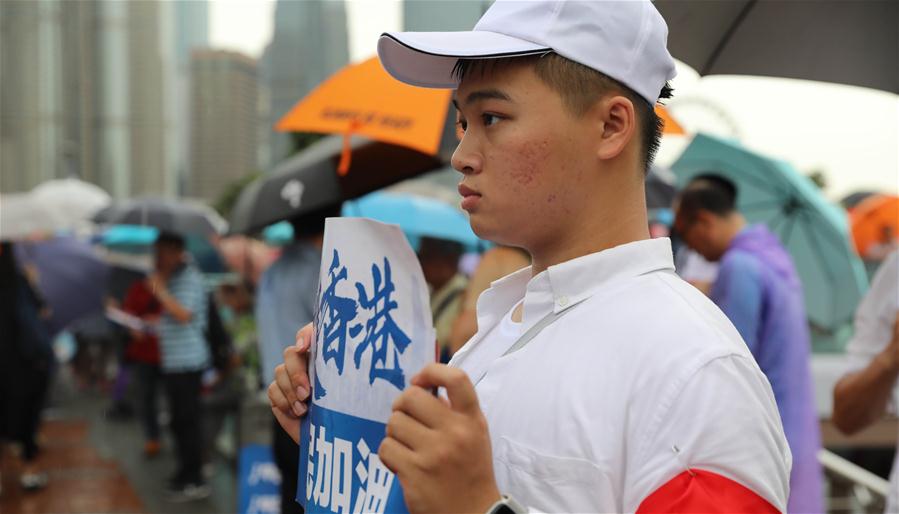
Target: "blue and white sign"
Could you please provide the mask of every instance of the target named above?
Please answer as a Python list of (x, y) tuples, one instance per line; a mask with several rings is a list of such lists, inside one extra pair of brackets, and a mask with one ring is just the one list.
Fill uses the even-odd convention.
[(435, 334), (432, 324), (428, 292), (418, 260), (399, 227), (359, 218), (332, 218), (326, 224), (315, 327), (316, 339), (312, 344), (309, 374), (313, 386), (310, 408), (301, 428), (298, 500), (310, 513), (327, 512), (343, 514), (397, 512), (406, 512), (399, 483), (378, 457), (377, 450), (383, 438), (393, 402), (417, 372), (435, 359)]
[(239, 510), (240, 514), (279, 514), (281, 507), (280, 489), (281, 475), (273, 459), (271, 446), (254, 444), (245, 446), (241, 450), (239, 460), (239, 491), (238, 496)]

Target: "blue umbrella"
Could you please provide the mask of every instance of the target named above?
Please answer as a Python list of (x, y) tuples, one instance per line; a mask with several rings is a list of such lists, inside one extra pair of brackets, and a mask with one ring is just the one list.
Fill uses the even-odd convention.
[(786, 162), (766, 157), (748, 150), (738, 143), (698, 134), (671, 169), (676, 173), (678, 186), (683, 188), (694, 176), (706, 173), (715, 173), (730, 179), (738, 189), (738, 209), (751, 223), (764, 223), (778, 235), (792, 257), (804, 289), (805, 302), (809, 320), (815, 329), (833, 332), (852, 320), (855, 309), (867, 287), (864, 268), (852, 246), (848, 224), (844, 211), (826, 200), (815, 185)]
[(38, 288), (52, 311), (48, 324), (53, 333), (58, 332), (77, 320), (103, 311), (109, 267), (96, 253), (90, 245), (73, 237), (58, 237), (50, 240), (35, 242), (24, 242), (17, 245), (18, 257), (22, 263), (29, 263), (36, 267), (38, 275)]
[(375, 192), (355, 200), (345, 202), (342, 211), (342, 216), (364, 217), (387, 223), (399, 225), (415, 248), (420, 237), (429, 237), (458, 242), (472, 250), (478, 248), (482, 242), (474, 233), (465, 214), (458, 209), (444, 202), (435, 199), (402, 193)]

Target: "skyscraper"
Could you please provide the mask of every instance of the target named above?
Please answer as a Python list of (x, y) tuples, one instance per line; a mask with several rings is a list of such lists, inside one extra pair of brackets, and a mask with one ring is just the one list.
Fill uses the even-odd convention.
[(403, 6), (403, 30), (410, 31), (455, 31), (470, 30), (486, 10), (492, 2), (488, 0), (405, 0)]
[[(270, 98), (270, 113), (272, 125), (298, 101), (329, 76), (348, 63), (349, 58), (346, 11), (344, 0), (278, 0), (274, 15), (275, 19), (273, 38), (263, 58), (264, 64), (263, 75), (267, 84)], [(270, 143), (273, 164), (287, 157), (291, 150), (290, 135), (272, 131)]]
[[(171, 2), (148, 0), (137, 2), (43, 0), (0, 2), (0, 74), (3, 78), (0, 100), (0, 185), (4, 192), (27, 190), (41, 181), (70, 174), (98, 184), (118, 198), (146, 193), (171, 195), (177, 191), (176, 175), (179, 138), (174, 135), (179, 124), (175, 118), (176, 27), (177, 9), (183, 4), (205, 6), (205, 1)], [(199, 33), (205, 37), (205, 24)]]
[(257, 70), (256, 61), (240, 53), (220, 50), (194, 50), (191, 61), (192, 118), (191, 129), (191, 169), (189, 195), (211, 201), (216, 200), (230, 183), (256, 171), (257, 91)]

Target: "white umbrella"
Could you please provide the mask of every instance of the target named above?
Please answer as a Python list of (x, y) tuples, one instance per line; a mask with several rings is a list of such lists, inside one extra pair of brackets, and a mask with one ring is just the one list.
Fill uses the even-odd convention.
[(65, 216), (59, 211), (42, 207), (30, 193), (0, 194), (0, 240), (20, 239), (39, 234), (45, 234), (54, 232), (66, 223)]
[(36, 187), (30, 192), (39, 208), (55, 212), (57, 217), (61, 222), (60, 226), (55, 227), (56, 230), (72, 230), (86, 226), (91, 218), (100, 210), (111, 203), (110, 195), (96, 185), (73, 178), (46, 181)]

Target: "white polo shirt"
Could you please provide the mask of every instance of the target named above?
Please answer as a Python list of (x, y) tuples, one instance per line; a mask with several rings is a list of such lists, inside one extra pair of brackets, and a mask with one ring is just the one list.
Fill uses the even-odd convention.
[[(846, 351), (849, 363), (849, 371), (858, 371), (868, 366), (875, 356), (884, 350), (892, 338), (893, 326), (899, 307), (899, 251), (893, 251), (880, 266), (872, 280), (870, 289), (858, 307), (855, 316), (853, 338), (848, 342)], [(899, 454), (897, 454), (892, 467), (889, 495), (887, 499), (886, 513), (899, 513)], [(899, 381), (894, 386), (890, 408), (895, 414), (899, 401)]]
[[(638, 241), (555, 265), (532, 279), (529, 267), (495, 282), (477, 301), (479, 331), (454, 357), (450, 363), (468, 372), (475, 385), (490, 430), (495, 474), (500, 489), (531, 509), (549, 512), (634, 512), (639, 510), (702, 509), (711, 504), (724, 510), (747, 510), (751, 505), (784, 511), (787, 503), (791, 458), (771, 388), (735, 328), (714, 304), (675, 274), (669, 239)], [(547, 327), (522, 349), (504, 356), (498, 351), (473, 351), (488, 340), (502, 318), (523, 298), (522, 334), (551, 312), (572, 310)]]

